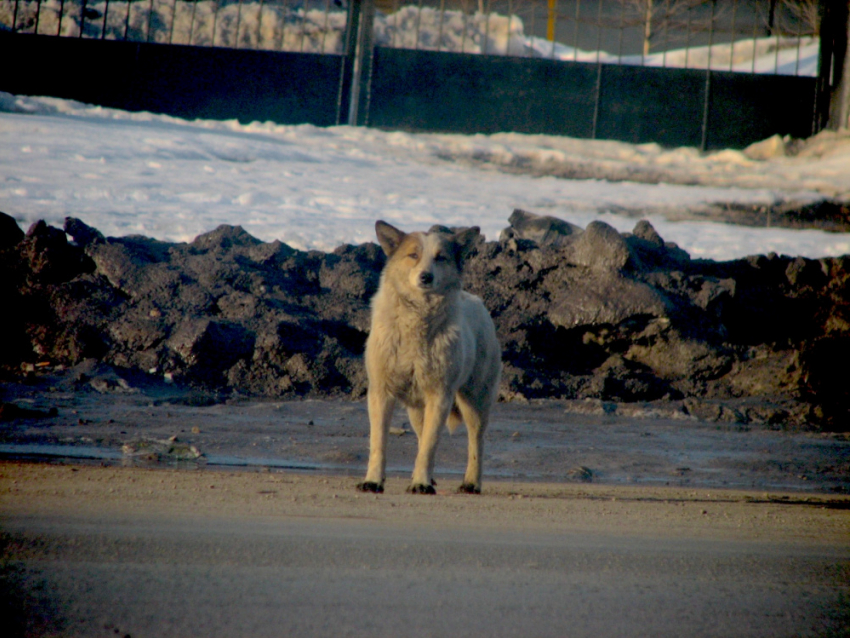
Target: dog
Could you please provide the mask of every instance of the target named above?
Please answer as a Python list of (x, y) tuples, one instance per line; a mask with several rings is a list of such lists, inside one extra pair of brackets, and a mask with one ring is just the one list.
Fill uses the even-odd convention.
[(370, 422), (370, 456), (365, 480), (357, 486), (361, 491), (380, 493), (384, 488), (388, 432), (395, 404), (400, 401), (407, 409), (409, 419), (418, 439), (418, 449), (408, 493), (434, 494), (433, 468), (439, 435), (444, 423), (452, 432), (464, 421), (468, 436), (468, 464), (459, 492), (476, 494), (481, 492), (482, 438), (498, 394), (501, 372), (501, 352), (493, 320), (480, 298), (461, 290), (462, 263), (474, 247), (480, 231), (477, 226), (453, 234), (449, 229), (406, 233), (382, 221), (376, 221), (376, 232), (379, 243), (388, 258), (371, 306), (371, 329), (366, 344), (365, 359), (368, 382), (368, 410)]

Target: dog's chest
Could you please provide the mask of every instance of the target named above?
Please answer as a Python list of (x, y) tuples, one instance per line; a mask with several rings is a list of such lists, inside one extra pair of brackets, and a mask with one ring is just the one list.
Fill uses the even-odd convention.
[(384, 353), (386, 372), (385, 382), (390, 393), (409, 405), (417, 405), (423, 402), (426, 393), (442, 389), (452, 382), (452, 370), (456, 367), (453, 363), (457, 353), (457, 343), (453, 331), (445, 331), (430, 335), (426, 334), (424, 330), (398, 330), (396, 325), (392, 339), (385, 345), (389, 346)]

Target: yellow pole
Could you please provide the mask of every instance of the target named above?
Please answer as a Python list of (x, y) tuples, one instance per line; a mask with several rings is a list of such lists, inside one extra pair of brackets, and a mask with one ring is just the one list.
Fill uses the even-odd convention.
[(550, 42), (555, 40), (555, 26), (556, 6), (557, 0), (548, 0), (548, 10), (547, 33), (547, 38)]

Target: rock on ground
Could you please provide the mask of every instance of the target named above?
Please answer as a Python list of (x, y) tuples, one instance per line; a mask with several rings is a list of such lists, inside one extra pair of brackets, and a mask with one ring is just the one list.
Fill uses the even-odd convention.
[[(647, 221), (639, 221), (632, 233), (620, 233), (607, 224), (593, 221), (585, 230), (558, 219), (516, 210), (498, 242), (481, 242), (465, 267), (465, 287), (482, 298), (493, 315), (504, 351), (503, 400), (542, 398), (591, 400), (590, 406), (673, 401), (687, 414), (703, 419), (848, 430), (850, 398), (842, 369), (850, 357), (850, 256), (815, 260), (771, 254), (724, 262), (691, 259), (687, 253), (663, 239)], [(377, 288), (384, 257), (377, 244), (344, 245), (329, 253), (296, 250), (280, 242), (263, 243), (237, 226), (222, 226), (187, 243), (167, 243), (140, 236), (108, 238), (78, 219), (68, 217), (62, 230), (37, 221), (24, 235), (9, 216), (0, 214), (0, 298), (7, 312), (0, 361), (1, 374), (8, 380), (94, 361), (111, 366), (119, 377), (163, 379), (217, 392), (276, 397), (363, 396), (367, 385), (361, 357), (369, 327), (369, 301)], [(116, 391), (127, 391), (127, 382), (112, 384)]]

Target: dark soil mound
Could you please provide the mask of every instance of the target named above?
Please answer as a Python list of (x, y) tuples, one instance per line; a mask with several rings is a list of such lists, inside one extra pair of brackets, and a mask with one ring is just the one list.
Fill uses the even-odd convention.
[[(466, 266), (466, 288), (483, 298), (495, 320), (504, 352), (503, 400), (541, 398), (588, 399), (615, 404), (665, 401), (698, 418), (848, 429), (848, 387), (840, 370), (850, 358), (850, 256), (815, 260), (771, 254), (726, 262), (696, 260), (661, 238), (648, 222), (640, 221), (630, 235), (597, 221), (582, 229), (560, 220), (515, 211), (499, 241), (480, 244)], [(24, 236), (7, 215), (0, 217), (0, 300), (8, 311), (0, 363), (7, 378), (70, 366), (92, 359), (125, 372), (218, 391), (277, 397), (363, 395), (367, 386), (361, 358), (369, 325), (369, 300), (376, 290), (385, 257), (377, 245), (341, 246), (331, 253), (299, 251), (279, 242), (263, 243), (238, 227), (223, 226), (186, 244), (167, 243), (140, 236), (107, 238), (77, 219), (67, 218), (64, 231), (37, 222)]]

